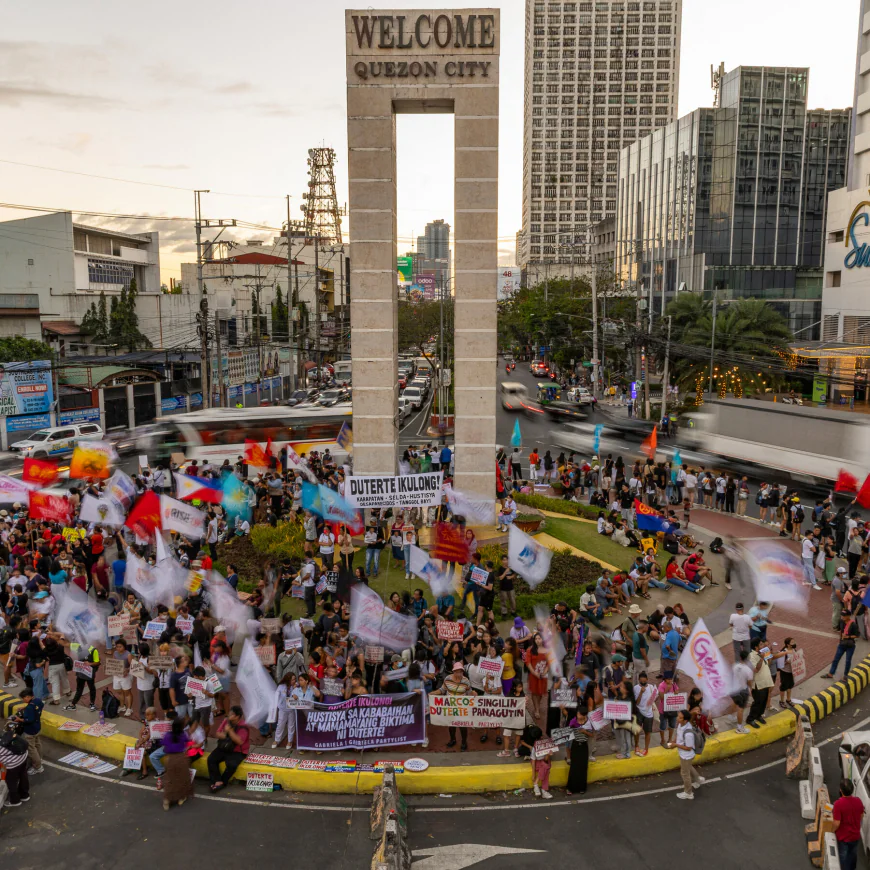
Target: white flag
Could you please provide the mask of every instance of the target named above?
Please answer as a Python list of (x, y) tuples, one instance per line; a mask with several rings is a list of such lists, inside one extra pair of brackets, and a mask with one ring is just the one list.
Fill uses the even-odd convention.
[(234, 642), (236, 635), (245, 633), (251, 612), (250, 608), (241, 602), (236, 591), (218, 571), (207, 571), (204, 582), (209, 598), (209, 610), (225, 626), (227, 638), (230, 644)]
[(236, 673), (236, 681), (240, 694), (246, 722), (257, 727), (267, 721), (276, 689), (276, 685), (258, 658), (250, 640), (246, 638)]
[(358, 636), (365, 644), (385, 647), (397, 652), (414, 647), (417, 639), (417, 623), (415, 617), (400, 614), (387, 608), (378, 594), (363, 584), (355, 584), (351, 590), (351, 603), (350, 634)]
[(509, 567), (517, 573), (533, 588), (547, 578), (553, 553), (514, 525), (509, 526)]
[(90, 645), (105, 644), (107, 639), (107, 618), (111, 612), (111, 607), (100, 605), (74, 584), (69, 584), (59, 604), (55, 621), (56, 626), (70, 641), (80, 643), (86, 647)]
[(456, 490), (451, 485), (444, 485), (444, 491), (453, 514), (464, 517), (470, 525), (481, 524), (494, 525), (496, 520), (495, 504), (493, 499), (485, 499), (473, 498)]
[(809, 589), (799, 555), (777, 538), (741, 541), (739, 551), (743, 556), (743, 562), (749, 569), (756, 592), (756, 600), (776, 604), (788, 609), (806, 613), (808, 607)]
[(194, 668), (203, 667), (203, 662), (201, 653), (199, 643), (193, 640), (193, 662)]
[(189, 571), (182, 566), (167, 547), (162, 533), (158, 530), (156, 537), (156, 564), (153, 570), (159, 573), (158, 583), (162, 594), (170, 600), (160, 602), (172, 606), (176, 596), (186, 597), (186, 587), (189, 577)]
[(149, 609), (158, 604), (164, 604), (168, 607), (173, 605), (175, 596), (182, 593), (187, 575), (186, 570), (181, 578), (172, 565), (165, 561), (157, 566), (152, 566), (129, 549), (127, 550), (124, 586), (134, 590)]
[(119, 511), (126, 513), (130, 508), (133, 502), (136, 498), (136, 487), (132, 479), (125, 473), (118, 468), (106, 482), (104, 492), (104, 496), (115, 503), (118, 507)]
[(205, 514), (189, 505), (165, 495), (160, 495), (160, 509), (162, 528), (167, 531), (176, 531), (188, 538), (199, 539), (204, 538), (205, 526)]
[(703, 620), (699, 617), (677, 664), (678, 669), (690, 677), (703, 694), (706, 702), (719, 701), (734, 692), (732, 667), (725, 660)]
[(534, 612), (538, 628), (543, 640), (550, 672), (553, 677), (560, 678), (564, 676), (563, 663), (566, 651), (560, 635), (554, 630), (550, 615), (546, 608), (540, 605), (535, 605)]
[(79, 518), (86, 522), (102, 523), (113, 526), (123, 526), (126, 517), (125, 513), (119, 508), (115, 501), (107, 497), (98, 498), (86, 493), (82, 499), (79, 512)]
[(410, 554), (409, 571), (428, 584), (436, 596), (442, 596), (450, 593), (454, 586), (452, 571), (443, 571), (438, 563), (432, 560), (426, 552), (415, 545), (411, 545)]
[(301, 458), (289, 443), (285, 446), (286, 452), (287, 470), (292, 469), (301, 473), (312, 483), (318, 483), (317, 478), (309, 467), (306, 461)]

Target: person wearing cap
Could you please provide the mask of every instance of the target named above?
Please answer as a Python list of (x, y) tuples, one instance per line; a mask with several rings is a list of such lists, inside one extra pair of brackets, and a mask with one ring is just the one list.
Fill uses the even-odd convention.
[(842, 618), (844, 600), (848, 585), (848, 572), (845, 567), (841, 566), (836, 569), (836, 572), (831, 584), (831, 592), (830, 599), (832, 606), (832, 630), (839, 632)]
[[(467, 696), (473, 694), (470, 684), (464, 673), (464, 665), (462, 661), (455, 661), (451, 671), (442, 684), (442, 693), (454, 697)], [(464, 726), (459, 726), (461, 742), (460, 751), (467, 751), (467, 742), (468, 728)], [(448, 725), (449, 740), (446, 745), (449, 749), (456, 745), (456, 728)]]

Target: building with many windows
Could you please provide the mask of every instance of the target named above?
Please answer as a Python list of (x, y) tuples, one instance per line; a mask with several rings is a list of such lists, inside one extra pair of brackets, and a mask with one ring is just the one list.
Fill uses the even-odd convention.
[(451, 260), (450, 255), (450, 225), (442, 219), (437, 219), (431, 222), (427, 223), (423, 235), (417, 237), (417, 249), (414, 256), (414, 276), (430, 276), (435, 278), (435, 288), (449, 288), (449, 281)]
[(817, 332), (821, 311), (823, 245), (827, 194), (845, 183), (851, 109), (807, 110), (807, 68), (738, 67), (721, 78), (718, 107), (698, 109), (622, 150), (619, 169), (616, 266), (621, 279), (650, 296), (655, 314), (663, 313), (667, 302), (680, 291), (715, 293), (720, 301), (743, 297), (769, 299), (788, 320), (793, 332), (809, 339)]
[(616, 214), (619, 153), (625, 146), (674, 120), (677, 110), (682, 0), (595, 0), (591, 2), (565, 2), (561, 0), (526, 0), (522, 234), (518, 246), (518, 262), (525, 272), (527, 283), (570, 274), (572, 263), (587, 259), (588, 227)]

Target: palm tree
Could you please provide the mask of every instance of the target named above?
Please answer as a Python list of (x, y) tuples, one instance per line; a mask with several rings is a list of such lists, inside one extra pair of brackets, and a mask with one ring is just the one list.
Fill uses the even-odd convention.
[[(777, 371), (793, 337), (786, 321), (767, 301), (755, 299), (740, 299), (718, 308), (715, 327), (715, 346), (713, 380), (721, 398), (730, 390), (737, 399), (747, 390), (759, 391), (775, 387), (785, 379)], [(672, 317), (675, 341), (674, 379), (685, 389), (695, 389), (700, 401), (709, 376), (709, 361), (713, 325), (712, 304), (699, 295), (686, 293), (679, 296), (667, 309)]]

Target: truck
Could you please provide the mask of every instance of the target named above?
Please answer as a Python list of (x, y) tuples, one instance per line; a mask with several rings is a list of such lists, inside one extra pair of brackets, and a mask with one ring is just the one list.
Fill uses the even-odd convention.
[(705, 401), (703, 406), (681, 417), (678, 438), (679, 443), (700, 452), (724, 459), (730, 467), (745, 469), (748, 474), (755, 468), (780, 474), (800, 483), (826, 487), (837, 478), (841, 468), (863, 481), (870, 466), (870, 418), (862, 414), (761, 400), (743, 399), (716, 399)]

